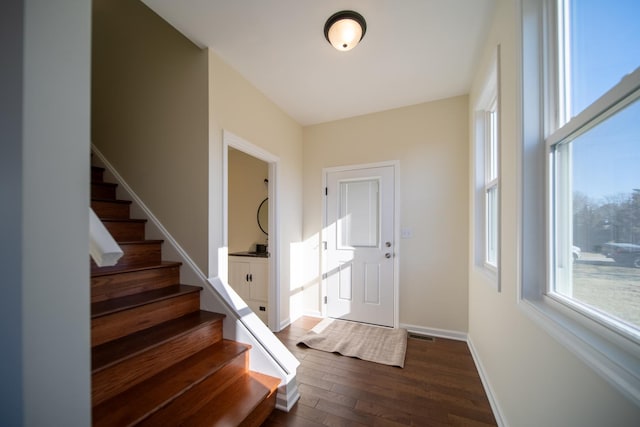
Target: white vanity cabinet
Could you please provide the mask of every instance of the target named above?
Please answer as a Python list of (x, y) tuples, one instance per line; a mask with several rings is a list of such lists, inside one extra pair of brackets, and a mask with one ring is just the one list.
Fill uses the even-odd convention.
[(268, 319), (268, 258), (245, 256), (237, 256), (229, 255), (229, 283), (239, 295), (262, 321), (267, 325)]

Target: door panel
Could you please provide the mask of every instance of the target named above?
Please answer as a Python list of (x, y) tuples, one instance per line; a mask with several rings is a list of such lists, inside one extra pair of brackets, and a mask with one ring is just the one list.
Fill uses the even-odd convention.
[(394, 326), (395, 315), (394, 252), (394, 223), (395, 201), (394, 166), (382, 166), (326, 173), (327, 186), (325, 239), (327, 246), (325, 261), (325, 280), (327, 296), (327, 315), (331, 317), (389, 326)]
[(365, 290), (364, 301), (367, 304), (380, 304), (380, 265), (367, 263), (365, 266), (364, 289)]

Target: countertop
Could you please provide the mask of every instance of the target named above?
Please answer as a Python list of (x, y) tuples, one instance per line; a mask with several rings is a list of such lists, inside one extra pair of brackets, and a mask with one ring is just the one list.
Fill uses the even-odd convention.
[(244, 252), (238, 252), (230, 253), (229, 256), (236, 256), (249, 257), (268, 258), (270, 253), (266, 252), (260, 252), (262, 253), (255, 252), (251, 252), (248, 251)]

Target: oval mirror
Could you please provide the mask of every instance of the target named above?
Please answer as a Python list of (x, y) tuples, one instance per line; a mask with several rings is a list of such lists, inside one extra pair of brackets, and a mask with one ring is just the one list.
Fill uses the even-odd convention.
[(268, 235), (268, 197), (263, 200), (259, 206), (257, 213), (257, 221), (259, 226), (261, 230), (264, 234)]

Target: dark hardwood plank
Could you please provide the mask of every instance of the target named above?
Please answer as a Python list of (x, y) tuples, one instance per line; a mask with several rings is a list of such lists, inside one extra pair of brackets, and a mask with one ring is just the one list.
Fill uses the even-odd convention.
[(432, 426), (495, 426), (496, 422), (467, 345), (463, 342), (437, 338), (433, 342), (409, 338), (404, 369), (374, 363), (324, 352), (296, 345), (299, 339), (322, 319), (303, 317), (276, 335), (301, 362), (297, 377), (302, 398), (290, 412), (274, 411), (262, 426), (359, 426), (402, 426), (409, 425)]

